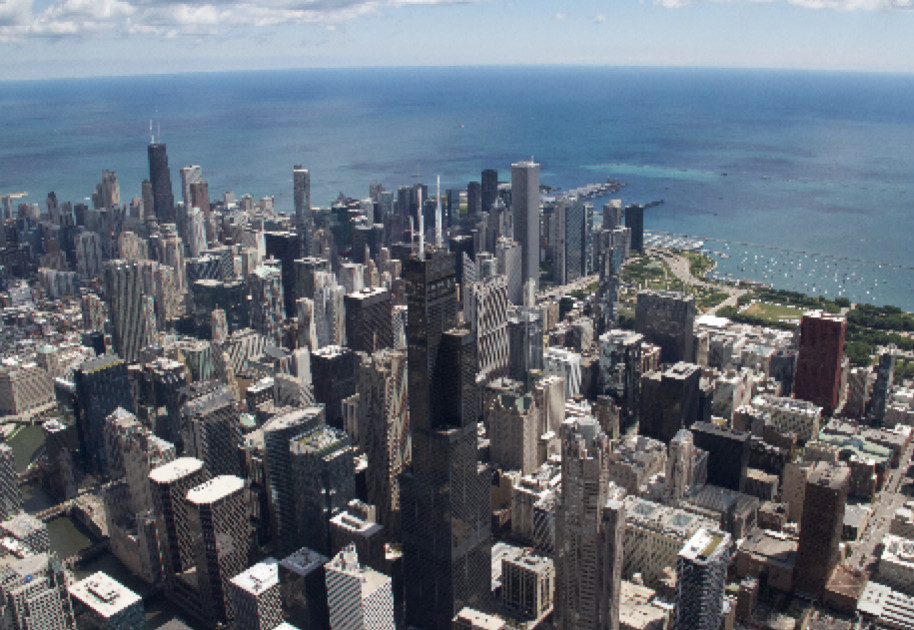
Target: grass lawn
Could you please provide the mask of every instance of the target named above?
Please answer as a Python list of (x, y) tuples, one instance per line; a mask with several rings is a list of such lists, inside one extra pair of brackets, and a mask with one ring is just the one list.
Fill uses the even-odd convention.
[(802, 318), (804, 311), (795, 307), (772, 304), (761, 302), (755, 302), (742, 312), (746, 315), (772, 322), (776, 322), (786, 320), (794, 320), (798, 321)]

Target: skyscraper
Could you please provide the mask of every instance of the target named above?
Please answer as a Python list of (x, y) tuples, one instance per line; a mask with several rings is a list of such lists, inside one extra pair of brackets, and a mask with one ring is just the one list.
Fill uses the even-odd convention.
[(9, 444), (3, 443), (0, 447), (0, 522), (22, 511), (22, 497), (15, 466), (14, 454)]
[(850, 470), (847, 466), (822, 462), (817, 464), (808, 477), (803, 504), (794, 578), (794, 590), (817, 598), (822, 596), (826, 585), (840, 558), (839, 545), (842, 537), (845, 507), (849, 488)]
[(498, 172), (493, 169), (484, 169), (481, 174), (481, 203), (483, 212), (491, 212), (498, 195)]
[(191, 614), (199, 614), (199, 603), (196, 589), (184, 579), (184, 573), (193, 569), (195, 561), (193, 542), (190, 535), (187, 496), (188, 491), (204, 482), (206, 478), (202, 461), (194, 458), (182, 457), (152, 470), (148, 476), (152, 485), (157, 523), (159, 549), (165, 576), (165, 588), (170, 600)]
[(520, 243), (522, 254), (522, 284), (532, 279), (538, 286), (539, 278), (539, 251), (540, 227), (539, 208), (540, 204), (539, 181), (539, 173), (540, 165), (529, 160), (512, 164), (512, 208), (514, 231), (514, 239)]
[(282, 325), (285, 317), (284, 304), (284, 293), (281, 272), (273, 267), (261, 266), (254, 270), (248, 278), (248, 283), (251, 293), (251, 319), (254, 330), (265, 336), (272, 344), (280, 345), (282, 338)]
[(677, 598), (675, 630), (717, 630), (721, 625), (721, 613), (729, 559), (730, 535), (724, 532), (705, 528), (701, 528), (692, 536), (679, 553), (677, 569)]
[(455, 614), (465, 606), (480, 606), (489, 596), (491, 574), (489, 488), (488, 476), (478, 471), (476, 460), (476, 415), (475, 342), (471, 332), (452, 328), (458, 323), (454, 255), (430, 248), (425, 257), (411, 257), (405, 264), (407, 292), (408, 389), (412, 438), (412, 466), (401, 476), (401, 503), (407, 623), (429, 630), (446, 630)]
[(349, 544), (325, 565), (327, 593), (330, 621), (330, 630), (394, 630), (393, 600), (391, 578), (369, 568), (361, 566), (355, 544)]
[(800, 335), (795, 380), (795, 395), (797, 399), (809, 401), (823, 408), (823, 413), (829, 415), (837, 408), (840, 392), (841, 368), (847, 323), (843, 316), (830, 314), (820, 311), (813, 311), (804, 314), (800, 326)]
[(181, 168), (181, 173), (183, 200), (186, 209), (194, 206), (191, 188), (193, 184), (202, 182), (202, 168), (198, 165), (190, 165)]
[(264, 560), (247, 569), (230, 580), (228, 588), (233, 604), (235, 630), (272, 630), (283, 622), (278, 563), (276, 559), (271, 557)]
[(266, 473), (270, 496), (271, 517), (274, 551), (283, 557), (304, 545), (304, 541), (299, 539), (298, 529), (295, 520), (295, 505), (298, 492), (292, 470), (291, 440), (322, 425), (324, 414), (322, 407), (310, 407), (306, 408), (290, 410), (273, 418), (263, 426), (266, 461)]
[(366, 473), (367, 497), (369, 503), (377, 507), (379, 521), (395, 540), (399, 540), (400, 524), (400, 475), (408, 464), (410, 453), (406, 352), (398, 350), (382, 350), (361, 359), (357, 375), (357, 389), (360, 399), (360, 409), (364, 409), (364, 426), (366, 435), (363, 442), (368, 461)]
[(176, 216), (174, 198), (165, 143), (151, 142), (148, 147), (148, 156), (150, 176), (154, 207), (153, 209), (148, 208), (144, 209), (146, 216), (155, 216), (159, 223), (176, 223)]
[(301, 256), (312, 256), (311, 235), (313, 228), (313, 215), (311, 210), (310, 187), (310, 171), (296, 164), (293, 169), (293, 195), (295, 215), (295, 224), (301, 239)]
[(193, 454), (203, 461), (208, 476), (229, 475), (242, 474), (240, 448), (242, 440), (238, 411), (235, 406), (231, 388), (216, 381), (207, 381), (186, 390), (186, 401), (181, 409), (181, 413), (186, 433), (184, 444), (185, 452)]
[(292, 474), (296, 490), (296, 505), (295, 522), (299, 528), (299, 540), (304, 540), (306, 546), (321, 553), (330, 553), (330, 519), (346, 507), (349, 501), (355, 498), (355, 483), (353, 471), (353, 456), (349, 436), (340, 430), (322, 424), (309, 432), (295, 438), (290, 442)]
[(392, 306), (390, 292), (385, 288), (367, 288), (357, 292), (348, 294), (344, 298), (347, 346), (354, 351), (370, 353), (393, 346), (392, 315)]
[(106, 263), (104, 268), (105, 294), (113, 327), (113, 339), (116, 352), (128, 362), (136, 361), (142, 348), (152, 343), (156, 332), (156, 322), (153, 304), (149, 302), (155, 298), (144, 291), (143, 272), (146, 267), (137, 261), (113, 260)]
[(644, 246), (644, 208), (638, 204), (631, 204), (625, 208), (624, 214), (625, 224), (631, 231), (631, 250), (639, 252), (643, 252)]
[(94, 472), (106, 474), (108, 470), (107, 459), (103, 435), (105, 419), (119, 406), (132, 411), (133, 404), (128, 381), (126, 363), (115, 355), (102, 355), (82, 363), (74, 372), (77, 406), (76, 422), (78, 430), (81, 455), (86, 466)]
[(232, 620), (234, 616), (231, 598), (227, 591), (228, 580), (245, 570), (250, 544), (250, 530), (244, 479), (230, 475), (222, 475), (209, 480), (189, 490), (186, 496), (188, 507), (188, 529), (195, 558), (197, 581), (204, 617), (211, 625)]
[(618, 496), (610, 496), (608, 467), (611, 445), (608, 437), (592, 417), (566, 419), (562, 426), (562, 486), (561, 501), (556, 511), (556, 590), (555, 605), (558, 625), (565, 630), (618, 629), (622, 563), (622, 535), (624, 531), (624, 509)]

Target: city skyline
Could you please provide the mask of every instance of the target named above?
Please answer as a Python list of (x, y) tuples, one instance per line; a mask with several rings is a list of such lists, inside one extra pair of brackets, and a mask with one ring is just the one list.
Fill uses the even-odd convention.
[(696, 66), (914, 72), (914, 43), (909, 36), (914, 15), (911, 0), (815, 0), (714, 2), (685, 0), (630, 1), (615, 4), (586, 0), (573, 5), (547, 0), (520, 3), (512, 0), (345, 0), (339, 3), (313, 0), (231, 0), (201, 4), (128, 0), (4, 0), (0, 5), (0, 49), (6, 58), (0, 80), (292, 68), (389, 66), (522, 65)]

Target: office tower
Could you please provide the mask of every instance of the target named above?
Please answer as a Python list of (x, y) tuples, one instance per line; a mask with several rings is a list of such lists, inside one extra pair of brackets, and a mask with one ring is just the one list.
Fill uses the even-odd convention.
[(483, 398), (483, 415), (490, 443), (490, 460), (497, 463), (503, 470), (519, 470), (523, 475), (533, 474), (540, 463), (538, 458), (537, 447), (541, 424), (540, 411), (536, 406), (532, 392), (526, 391), (525, 385), (521, 382), (501, 378), (493, 381), (486, 387)]
[(707, 483), (741, 492), (745, 490), (751, 445), (751, 434), (747, 432), (720, 426), (707, 422), (696, 422), (691, 427), (694, 446), (708, 452), (708, 470)]
[(631, 249), (640, 253), (644, 251), (644, 208), (638, 204), (631, 204), (625, 208), (624, 214), (625, 222), (625, 226), (631, 230)]
[(282, 325), (285, 317), (284, 308), (284, 294), (282, 280), (280, 271), (272, 267), (261, 266), (254, 270), (248, 278), (248, 283), (251, 294), (251, 314), (252, 328), (268, 339), (272, 344), (281, 345), (282, 335)]
[(623, 214), (622, 203), (620, 199), (612, 199), (603, 205), (603, 211), (602, 226), (604, 230), (612, 230), (622, 225), (623, 219)]
[(543, 327), (542, 310), (531, 308), (521, 307), (514, 310), (508, 317), (507, 324), (509, 357), (508, 362), (508, 372), (510, 379), (525, 382), (531, 370), (543, 370)]
[(489, 478), (478, 471), (476, 460), (476, 430), (475, 347), (471, 333), (457, 329), (457, 305), (454, 256), (431, 248), (423, 258), (411, 257), (405, 263), (407, 294), (408, 389), (413, 461), (401, 478), (401, 509), (407, 622), (429, 630), (446, 630), (456, 612), (468, 605), (480, 605), (490, 597), (490, 535)]
[(194, 544), (190, 533), (187, 494), (190, 489), (199, 485), (206, 480), (203, 462), (194, 458), (182, 457), (151, 470), (149, 477), (152, 487), (157, 523), (159, 550), (165, 577), (165, 590), (170, 600), (191, 614), (199, 615), (199, 600), (194, 575), (188, 579), (186, 574), (195, 568)]
[[(204, 181), (192, 182), (189, 187), (190, 193), (190, 204), (186, 207), (199, 207), (203, 214), (204, 221), (209, 221), (211, 212), (208, 188), (208, 183)], [(207, 237), (210, 238), (209, 228), (207, 228)]]
[(391, 315), (392, 305), (389, 291), (384, 288), (367, 288), (360, 291), (346, 295), (344, 299), (347, 345), (351, 350), (371, 353), (384, 348), (389, 348), (393, 346), (392, 319)]
[(326, 423), (337, 428), (342, 428), (342, 401), (355, 393), (355, 379), (356, 355), (347, 347), (335, 345), (327, 345), (311, 352), (311, 370), (315, 399), (326, 406)]
[(467, 184), (467, 217), (472, 218), (478, 217), (482, 209), (482, 192), (480, 182), (472, 181)]
[(600, 387), (602, 392), (612, 398), (620, 408), (620, 421), (623, 428), (639, 423), (641, 396), (641, 347), (643, 336), (632, 331), (614, 329), (604, 333), (599, 337), (600, 347)]
[(15, 465), (14, 455), (10, 446), (4, 443), (0, 447), (0, 522), (22, 511), (22, 497)]
[(201, 209), (197, 207), (192, 206), (187, 208), (186, 213), (186, 232), (188, 249), (192, 257), (198, 257), (208, 247), (207, 242), (205, 223), (205, 217)]
[(337, 283), (334, 274), (327, 272), (317, 272), (315, 276), (314, 302), (316, 315), (315, 320), (319, 347), (330, 345), (343, 345), (345, 341), (345, 326), (344, 303), (345, 289)]
[(298, 234), (290, 231), (265, 231), (264, 235), (265, 251), (267, 257), (275, 257), (281, 264), (281, 276), (284, 295), (284, 316), (289, 317), (295, 317), (296, 283), (295, 260), (301, 258), (301, 242)]
[(608, 468), (611, 445), (608, 437), (591, 416), (567, 419), (562, 426), (562, 458), (561, 499), (556, 512), (556, 537), (555, 564), (556, 576), (555, 613), (558, 626), (566, 630), (602, 628), (618, 629), (619, 595), (622, 565), (622, 537), (625, 523), (623, 506), (610, 491)]
[(730, 534), (717, 530), (700, 528), (689, 540), (679, 553), (677, 567), (677, 601), (675, 619), (675, 630), (716, 630), (721, 627), (721, 617), (729, 558)]
[[(78, 492), (76, 480), (76, 466), (74, 462), (74, 453), (78, 453), (78, 441), (77, 428), (72, 422), (66, 425), (59, 421), (51, 419), (44, 422), (42, 426), (45, 434), (44, 442), (46, 446), (46, 462), (43, 468), (44, 478), (46, 487), (54, 498), (62, 501), (74, 498)], [(14, 478), (17, 487), (18, 489), (18, 478)], [(66, 383), (67, 390), (72, 385)], [(75, 387), (72, 395), (75, 396)]]
[(146, 215), (155, 217), (159, 224), (176, 222), (175, 204), (165, 143), (151, 142), (148, 147), (148, 155), (151, 189), (153, 200), (153, 205), (145, 208)]
[(399, 477), (409, 462), (409, 411), (408, 406), (406, 352), (394, 350), (382, 350), (361, 358), (357, 369), (356, 388), (360, 401), (359, 410), (362, 417), (359, 427), (360, 438), (368, 460), (366, 472), (367, 501), (378, 509), (378, 521), (386, 528), (390, 540), (399, 540), (400, 522), (400, 492)]
[(598, 278), (598, 284), (597, 293), (594, 305), (594, 316), (597, 334), (602, 334), (613, 328), (615, 321), (618, 281), (618, 276), (626, 256), (627, 243), (617, 242), (616, 233), (603, 231), (599, 235), (596, 259)]
[(680, 429), (689, 427), (697, 419), (698, 395), (701, 369), (696, 365), (687, 363), (676, 363), (662, 372), (654, 371), (645, 374), (641, 380), (641, 401), (639, 415), (639, 434), (669, 443)]
[(514, 239), (520, 243), (522, 255), (521, 276), (521, 284), (531, 280), (538, 285), (539, 281), (540, 200), (539, 183), (539, 165), (529, 160), (512, 164), (512, 185), (511, 189), (514, 232)]
[(241, 474), (241, 460), (240, 449), (242, 441), (239, 417), (230, 387), (214, 381), (207, 381), (187, 390), (186, 400), (181, 409), (181, 414), (186, 433), (184, 441), (185, 452), (194, 454), (197, 458), (203, 461), (208, 477)]
[(840, 559), (839, 545), (842, 538), (845, 507), (849, 488), (850, 470), (847, 466), (820, 462), (810, 473), (807, 481), (803, 505), (794, 576), (794, 591), (820, 599), (827, 583)]
[(295, 165), (293, 169), (293, 197), (295, 216), (295, 224), (302, 239), (302, 246), (301, 255), (308, 256), (312, 255), (311, 246), (311, 240), (313, 228), (313, 215), (311, 210), (310, 179), (310, 172), (301, 165)]
[(330, 620), (330, 630), (394, 630), (393, 597), (391, 579), (373, 569), (361, 566), (355, 545), (349, 544), (325, 565), (327, 594)]
[(313, 257), (298, 258), (294, 261), (296, 285), (296, 295), (299, 297), (305, 297), (313, 299), (315, 295), (315, 286), (316, 274), (319, 272), (330, 272), (330, 262), (326, 258)]
[(841, 367), (847, 323), (843, 316), (828, 314), (821, 311), (813, 311), (804, 314), (800, 326), (800, 334), (795, 381), (795, 397), (822, 407), (825, 414), (830, 416), (837, 407), (840, 393)]
[(83, 362), (74, 372), (74, 383), (76, 391), (77, 407), (76, 423), (78, 428), (81, 455), (87, 468), (95, 473), (106, 474), (108, 469), (103, 433), (105, 420), (118, 406), (132, 411), (133, 405), (127, 374), (127, 364), (116, 355), (103, 355)]
[(503, 605), (510, 610), (520, 614), (524, 619), (539, 620), (552, 612), (555, 586), (555, 568), (552, 559), (537, 554), (528, 548), (518, 557), (506, 557), (501, 560), (502, 572), (501, 600)]
[(490, 169), (484, 169), (481, 174), (481, 208), (482, 212), (491, 212), (492, 209), (498, 196), (498, 174), (496, 170)]
[(6, 627), (10, 630), (31, 630), (36, 629), (75, 630), (76, 628), (70, 596), (68, 592), (66, 573), (61, 562), (55, 553), (39, 553), (19, 559), (12, 557), (0, 572), (2, 583), (0, 592), (3, 596), (5, 607)]
[(888, 350), (881, 354), (876, 365), (876, 378), (873, 388), (872, 395), (867, 415), (869, 421), (876, 425), (882, 425), (885, 418), (886, 409), (889, 397), (889, 392), (894, 380), (895, 361), (894, 346), (890, 346)]
[(291, 409), (269, 420), (263, 427), (267, 484), (270, 498), (270, 521), (272, 526), (274, 551), (281, 556), (287, 555), (304, 544), (298, 537), (299, 531), (295, 522), (296, 498), (298, 493), (292, 469), (291, 440), (322, 425), (324, 416), (322, 407), (309, 407), (300, 409)]
[(278, 561), (274, 558), (269, 557), (231, 578), (228, 587), (234, 613), (234, 630), (272, 630), (283, 623)]
[(191, 188), (193, 184), (202, 182), (202, 168), (198, 165), (190, 165), (180, 168), (182, 185), (183, 201), (185, 208), (190, 208), (194, 206)]
[(499, 238), (496, 242), (495, 249), (498, 267), (498, 273), (505, 276), (508, 290), (508, 298), (511, 303), (517, 305), (523, 305), (523, 253), (520, 245), (517, 241), (506, 238)]
[(76, 623), (80, 629), (103, 630), (145, 630), (146, 623), (142, 598), (122, 584), (105, 573), (99, 571), (73, 584), (69, 588)]
[(635, 330), (644, 336), (647, 342), (660, 346), (661, 350), (661, 362), (666, 363), (674, 363), (680, 361), (693, 361), (695, 304), (694, 297), (676, 292), (646, 290), (639, 292), (637, 297)]
[(355, 496), (355, 485), (352, 449), (349, 436), (341, 430), (323, 424), (293, 439), (290, 444), (292, 475), (296, 490), (295, 522), (299, 528), (299, 540), (304, 540), (307, 547), (322, 553), (330, 553), (330, 519), (343, 509)]
[(363, 563), (378, 570), (385, 570), (388, 565), (386, 548), (387, 542), (390, 538), (382, 525), (377, 522), (377, 511), (375, 506), (367, 504), (357, 499), (354, 499), (347, 504), (346, 508), (333, 517), (330, 524), (332, 549), (342, 549), (350, 544), (354, 545)]
[(329, 630), (329, 616), (324, 566), (330, 559), (308, 548), (303, 548), (279, 561), (279, 577), (283, 611), (287, 616), (288, 623), (301, 630)]
[(581, 395), (581, 354), (559, 347), (547, 347), (544, 352), (543, 360), (544, 364), (544, 374), (561, 377), (564, 381), (565, 389), (565, 399), (574, 398)]
[(190, 489), (186, 495), (189, 537), (195, 556), (195, 562), (202, 612), (210, 625), (233, 620), (233, 612), (231, 599), (226, 590), (228, 581), (243, 571), (246, 565), (250, 543), (250, 530), (244, 479), (231, 475), (221, 475)]
[(307, 349), (312, 351), (318, 348), (317, 329), (315, 320), (314, 301), (308, 298), (303, 297), (296, 300), (298, 333), (298, 347)]
[(694, 477), (694, 468), (695, 446), (692, 433), (685, 428), (676, 433), (673, 439), (669, 443), (665, 477), (666, 481), (666, 494), (675, 506), (683, 498), (691, 485)]
[(592, 264), (590, 260), (592, 243), (592, 212), (586, 212), (584, 201), (574, 197), (561, 199), (556, 203), (553, 217), (554, 233), (552, 240), (554, 258), (553, 279), (558, 284), (568, 284), (588, 274)]
[[(102, 170), (102, 182), (97, 184), (92, 197), (94, 209), (106, 209), (120, 205), (120, 191), (116, 171)], [(52, 221), (52, 223), (58, 223), (58, 221)]]
[(476, 372), (484, 381), (507, 376), (509, 364), (508, 325), (507, 315), (509, 305), (506, 282), (504, 276), (497, 275), (467, 285), (463, 288), (467, 293), (467, 310), (464, 315), (476, 336), (477, 346), (477, 361)]

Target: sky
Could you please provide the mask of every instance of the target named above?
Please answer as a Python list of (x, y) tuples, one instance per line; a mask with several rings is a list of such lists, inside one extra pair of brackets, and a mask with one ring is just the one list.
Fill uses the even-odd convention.
[(914, 0), (538, 0), (209, 0), (197, 3), (178, 0), (0, 0), (0, 80), (309, 67), (456, 65), (545, 65), (684, 66), (787, 68), (863, 71), (914, 72)]

